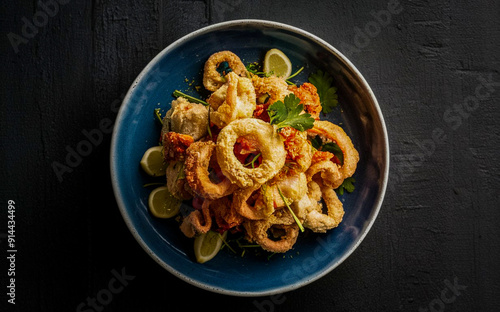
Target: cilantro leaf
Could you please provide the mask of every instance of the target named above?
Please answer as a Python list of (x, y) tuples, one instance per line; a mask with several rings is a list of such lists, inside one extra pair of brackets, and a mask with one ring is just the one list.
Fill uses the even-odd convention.
[(278, 132), (281, 128), (289, 126), (296, 129), (300, 131), (304, 131), (312, 128), (314, 123), (314, 117), (313, 119), (309, 113), (301, 114), (304, 106), (300, 103), (300, 99), (293, 94), (290, 94), (285, 97), (284, 101), (278, 101), (269, 106), (267, 110), (270, 117), (270, 124), (278, 126)]
[(340, 165), (343, 165), (344, 159), (344, 155), (340, 147), (334, 142), (323, 143), (321, 137), (318, 135), (311, 139), (310, 140), (311, 144), (316, 150), (330, 152), (336, 156), (336, 158), (340, 161)]
[(344, 190), (350, 193), (354, 191), (355, 187), (353, 184), (355, 181), (356, 180), (352, 177), (348, 177), (350, 178), (346, 178), (343, 182), (336, 190), (339, 195), (343, 195), (344, 194)]
[(315, 138), (310, 139), (310, 141), (312, 145), (316, 150), (320, 150), (320, 149), (322, 145), (322, 141), (320, 136), (318, 135), (314, 137)]
[(333, 81), (333, 77), (327, 73), (322, 71), (321, 69), (310, 75), (308, 79), (317, 89), (320, 100), (322, 106), (322, 110), (324, 114), (331, 112), (338, 104), (337, 88), (332, 85)]
[(342, 151), (339, 146), (335, 143), (334, 142), (330, 142), (323, 145), (322, 144), (321, 151), (323, 151), (330, 152), (334, 154), (340, 162), (341, 165), (343, 165), (344, 160), (344, 156)]

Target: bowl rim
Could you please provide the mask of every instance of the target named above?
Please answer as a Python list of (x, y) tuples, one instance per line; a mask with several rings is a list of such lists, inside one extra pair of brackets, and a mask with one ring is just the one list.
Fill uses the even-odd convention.
[[(350, 60), (334, 47), (324, 40), (309, 32), (294, 26), (274, 21), (255, 19), (237, 19), (206, 26), (183, 36), (170, 44), (157, 54), (143, 69), (132, 83), (123, 100), (114, 123), (110, 148), (110, 167), (111, 179), (114, 195), (121, 214), (128, 228), (138, 243), (159, 265), (178, 278), (196, 287), (220, 294), (247, 297), (264, 296), (287, 292), (300, 288), (317, 280), (329, 273), (343, 262), (357, 249), (372, 227), (378, 215), (382, 205), (388, 182), (390, 161), (389, 142), (386, 125), (378, 102), (372, 90), (363, 76)], [(341, 59), (353, 72), (357, 76), (372, 100), (381, 125), (384, 140), (385, 158), (385, 167), (382, 173), (382, 183), (374, 203), (374, 208), (367, 225), (347, 252), (337, 261), (321, 272), (312, 275), (309, 279), (263, 291), (237, 291), (219, 288), (210, 284), (191, 279), (162, 260), (152, 251), (134, 227), (127, 211), (117, 177), (117, 169), (114, 161), (117, 157), (117, 133), (125, 112), (125, 104), (129, 102), (135, 88), (146, 74), (162, 59), (164, 55), (185, 42), (200, 35), (233, 26), (243, 26), (241, 25), (260, 26), (286, 30), (307, 38), (315, 42)]]

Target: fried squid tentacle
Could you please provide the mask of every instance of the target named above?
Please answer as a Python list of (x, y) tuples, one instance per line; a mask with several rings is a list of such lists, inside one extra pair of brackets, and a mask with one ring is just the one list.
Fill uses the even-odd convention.
[(350, 177), (353, 175), (357, 167), (357, 164), (359, 160), (359, 153), (354, 147), (351, 140), (342, 128), (328, 121), (322, 121), (316, 120), (312, 129), (308, 130), (308, 134), (319, 135), (325, 138), (329, 141), (335, 142), (340, 148), (344, 156), (343, 164), (339, 169), (343, 179)]
[(213, 202), (206, 199), (203, 203), (201, 211), (199, 210), (193, 210), (183, 221), (180, 228), (186, 237), (193, 237), (198, 234), (202, 234), (207, 233), (210, 229), (212, 225), (212, 220), (210, 210), (210, 206)]
[(227, 83), (221, 87), (222, 91), (223, 92), (215, 91), (208, 101), (211, 105), (210, 121), (221, 129), (229, 123), (234, 120), (251, 117), (256, 107), (256, 98), (254, 88), (249, 78), (239, 77), (233, 72), (231, 72), (226, 75)]
[(196, 142), (190, 145), (186, 152), (185, 168), (184, 170), (187, 181), (192, 190), (199, 196), (211, 200), (217, 199), (228, 195), (235, 191), (236, 185), (232, 184), (229, 179), (224, 177), (221, 182), (218, 183), (212, 182), (209, 176), (209, 165), (215, 148), (215, 143), (211, 141), (205, 142)]

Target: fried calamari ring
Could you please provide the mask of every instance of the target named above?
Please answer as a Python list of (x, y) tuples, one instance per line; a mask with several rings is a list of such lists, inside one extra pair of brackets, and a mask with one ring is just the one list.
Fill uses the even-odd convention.
[(217, 71), (218, 66), (223, 62), (227, 62), (232, 71), (233, 72), (240, 76), (246, 76), (246, 68), (239, 57), (232, 52), (228, 51), (221, 51), (211, 55), (205, 63), (203, 79), (203, 83), (206, 89), (213, 92), (220, 88), (225, 82), (225, 78)]
[(304, 227), (308, 228), (317, 233), (323, 233), (329, 230), (338, 226), (342, 220), (344, 214), (343, 205), (341, 201), (338, 198), (335, 190), (330, 187), (320, 184), (319, 185), (323, 200), (327, 208), (327, 212), (326, 214), (322, 212), (321, 205), (317, 205), (313, 207), (308, 212), (303, 222)]
[[(255, 187), (251, 187), (239, 190), (234, 193), (233, 196), (232, 208), (243, 217), (252, 220), (263, 220), (268, 218), (274, 211), (272, 195), (269, 188), (259, 186)], [(253, 201), (253, 203), (249, 203), (249, 201)]]
[(343, 182), (344, 178), (339, 169), (338, 165), (333, 162), (329, 160), (323, 160), (313, 164), (307, 169), (306, 173), (307, 181), (310, 182), (315, 178), (316, 174), (320, 174), (324, 184), (332, 188), (336, 188), (340, 186)]
[[(291, 249), (296, 242), (299, 232), (298, 226), (288, 210), (283, 209), (277, 211), (266, 220), (249, 220), (244, 222), (243, 225), (246, 231), (246, 238), (248, 241), (257, 243), (264, 249), (271, 252), (283, 253)], [(280, 240), (277, 240), (270, 238), (268, 232), (272, 232), (270, 233)]]
[(316, 120), (312, 129), (307, 130), (309, 135), (319, 135), (327, 139), (326, 142), (329, 140), (335, 142), (339, 146), (343, 153), (344, 157), (343, 165), (339, 169), (343, 179), (350, 177), (354, 174), (359, 160), (359, 153), (354, 147), (351, 140), (342, 128), (330, 122), (326, 121), (320, 121)]
[[(211, 103), (216, 105), (210, 107), (212, 108), (210, 114), (210, 121), (220, 128), (222, 128), (232, 121), (238, 119), (251, 117), (256, 107), (256, 100), (253, 86), (249, 78), (239, 77), (233, 72), (231, 72), (225, 76), (228, 79), (225, 100), (221, 103), (219, 103), (223, 94), (217, 95), (218, 99), (216, 100), (210, 100)], [(225, 85), (220, 88), (225, 88)]]
[[(221, 130), (217, 139), (216, 155), (223, 174), (233, 183), (238, 185), (241, 188), (245, 188), (263, 184), (264, 183), (278, 173), (285, 163), (286, 151), (285, 151), (282, 138), (277, 134), (273, 126), (261, 120), (250, 118), (246, 118), (233, 121)], [(256, 168), (247, 168), (238, 160), (234, 153), (234, 146), (238, 138), (243, 136), (256, 141), (258, 149), (262, 157), (262, 163)]]
[(187, 182), (194, 192), (201, 197), (212, 200), (227, 196), (236, 190), (237, 186), (233, 184), (226, 178), (219, 183), (215, 183), (211, 181), (208, 170), (211, 157), (216, 145), (211, 141), (203, 142), (199, 141), (190, 145), (186, 152), (185, 168), (184, 170)]
[(183, 221), (180, 227), (185, 236), (191, 238), (198, 234), (202, 234), (207, 233), (210, 229), (212, 225), (212, 220), (210, 212), (210, 206), (213, 202), (209, 200), (205, 200), (202, 205), (202, 210), (193, 210)]

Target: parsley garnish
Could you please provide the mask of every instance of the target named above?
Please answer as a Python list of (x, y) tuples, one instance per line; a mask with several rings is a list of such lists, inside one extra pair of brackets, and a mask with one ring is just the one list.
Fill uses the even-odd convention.
[(332, 85), (333, 81), (333, 77), (326, 73), (321, 70), (318, 71), (310, 75), (308, 79), (317, 89), (319, 95), (323, 113), (325, 114), (331, 112), (338, 104), (338, 95), (336, 94), (337, 88)]
[(270, 117), (270, 124), (278, 126), (278, 131), (282, 128), (289, 126), (296, 129), (300, 131), (304, 131), (312, 128), (314, 123), (314, 117), (313, 119), (309, 113), (300, 114), (303, 110), (303, 106), (300, 102), (300, 99), (293, 94), (290, 94), (285, 97), (284, 101), (277, 101), (270, 105), (267, 110)]
[(336, 189), (336, 190), (339, 195), (343, 195), (344, 194), (344, 190), (350, 193), (354, 191), (355, 187), (353, 184), (355, 181), (356, 180), (352, 177), (351, 177), (344, 179), (343, 183)]

